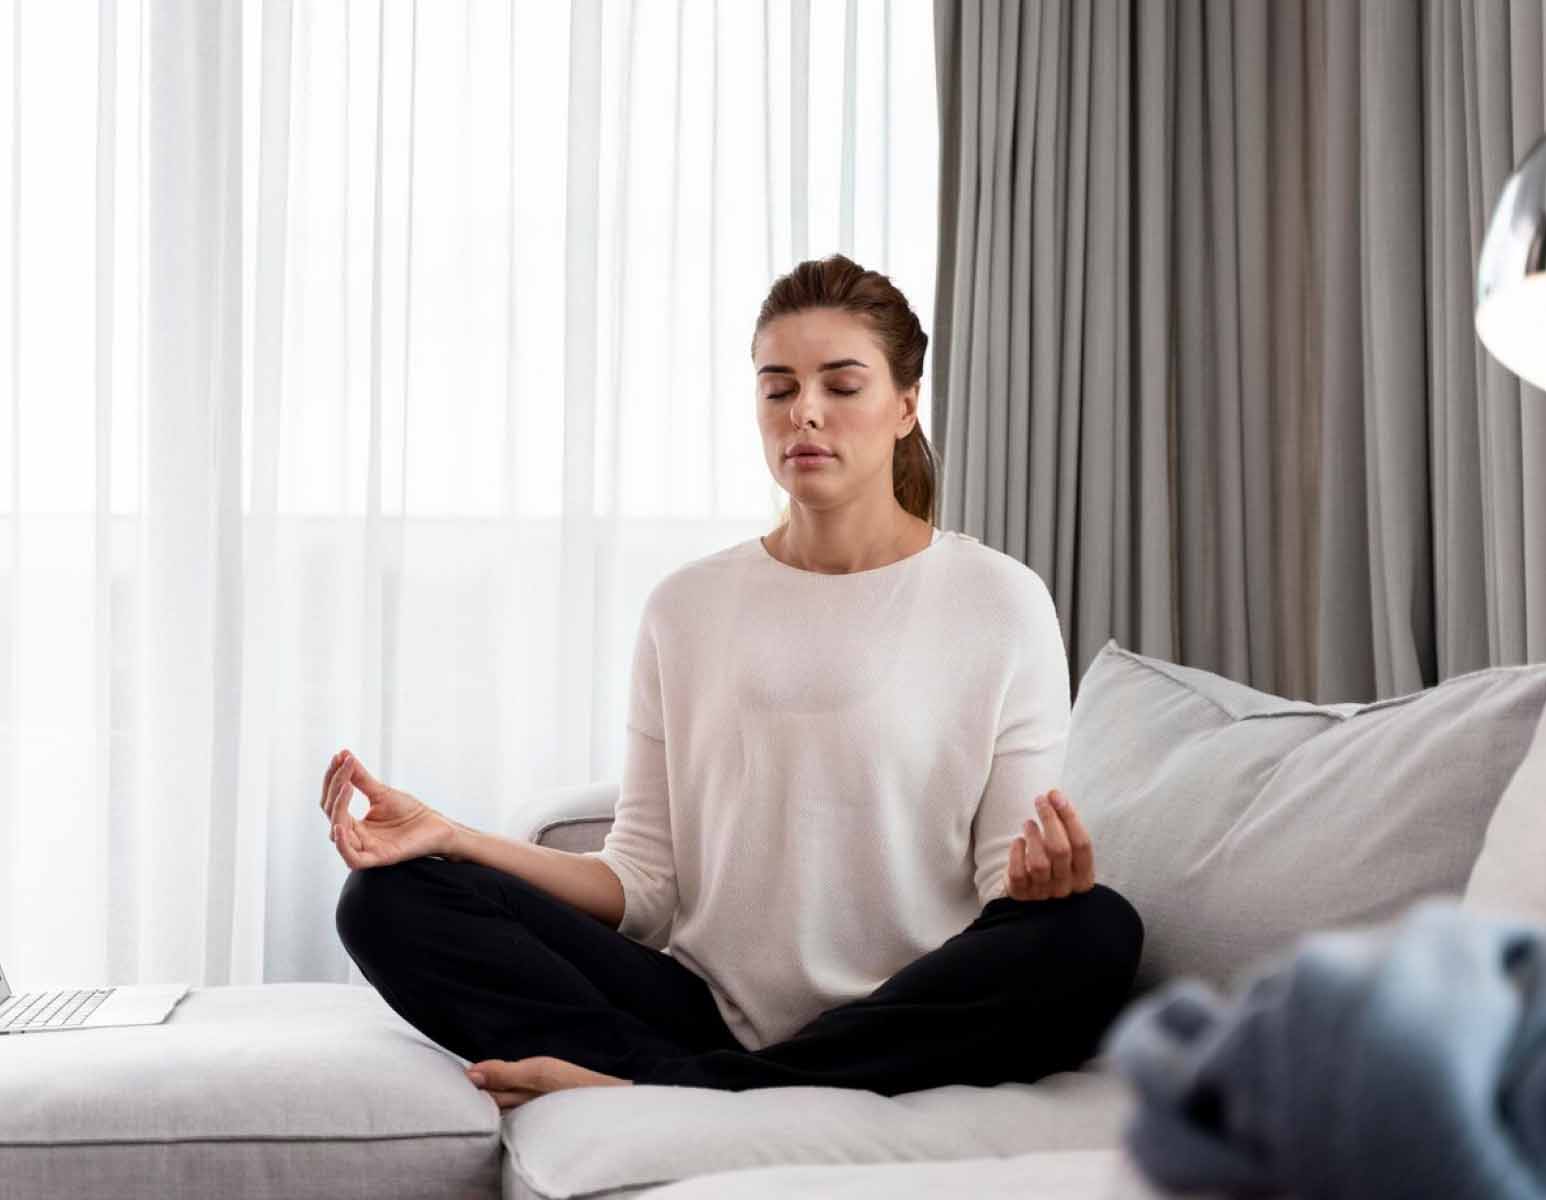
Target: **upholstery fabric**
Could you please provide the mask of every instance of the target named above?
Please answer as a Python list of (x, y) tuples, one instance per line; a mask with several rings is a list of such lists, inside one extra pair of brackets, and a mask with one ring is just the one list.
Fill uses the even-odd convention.
[(1546, 923), (1546, 712), (1542, 713), (1531, 747), (1513, 775), (1488, 824), (1481, 849), (1468, 880), (1463, 899), (1464, 907), (1506, 914), (1520, 915)]
[(1048, 1075), (1034, 1084), (1003, 1084), (990, 1088), (954, 1085), (890, 1097), (862, 1090), (792, 1087), (728, 1093), (711, 1089), (654, 1087), (576, 1089), (552, 1094), (504, 1114), (505, 1200), (575, 1200), (582, 1197), (622, 1197), (707, 1173), (773, 1165), (912, 1163), (1028, 1153), (1043, 1149), (1084, 1150), (1116, 1147), (1133, 1100), (1127, 1084), (1098, 1056), (1079, 1070)]
[(295, 1200), (333, 1200), (344, 1195), (411, 1198), (496, 1196), (500, 1179), (500, 1113), (494, 1100), (465, 1081), (459, 1061), (401, 1020), (371, 988), (327, 982), (192, 989), (161, 1025), (32, 1033), (0, 1037), (0, 1196), (68, 1196), (75, 1200), (172, 1200), (261, 1194)]
[(1146, 935), (1134, 995), (1178, 974), (1196, 974), (1224, 989), (1238, 980), (1247, 966), (1307, 931), (1383, 920), (1425, 894), (1462, 894), (1497, 803), (1529, 745), (1546, 706), (1546, 664), (1488, 668), (1449, 679), (1433, 688), (1366, 704), (1319, 705), (1277, 697), (1216, 675), (1126, 651), (1111, 639), (1085, 673), (1074, 705), (1063, 787), (1091, 833), (1097, 877), (1126, 895), (1145, 920)]
[[(718, 1173), (644, 1192), (650, 1200), (890, 1200), (936, 1200), (940, 1197), (970, 1197), (974, 1200), (1156, 1200), (1173, 1194), (1154, 1189), (1123, 1150), (1048, 1151), (1016, 1156), (989, 1156), (946, 1162), (852, 1166), (834, 1165), (755, 1168), (727, 1174)], [(1222, 1200), (1222, 1193), (1193, 1192), (1190, 1200)]]

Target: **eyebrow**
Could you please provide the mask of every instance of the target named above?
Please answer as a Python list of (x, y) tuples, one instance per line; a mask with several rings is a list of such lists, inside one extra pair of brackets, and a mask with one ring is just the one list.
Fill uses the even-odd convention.
[[(821, 364), (820, 371), (826, 371), (851, 366), (865, 367), (867, 370), (867, 365), (855, 359), (847, 358)], [(757, 374), (775, 373), (794, 374), (793, 369), (784, 365), (770, 364), (759, 368)]]

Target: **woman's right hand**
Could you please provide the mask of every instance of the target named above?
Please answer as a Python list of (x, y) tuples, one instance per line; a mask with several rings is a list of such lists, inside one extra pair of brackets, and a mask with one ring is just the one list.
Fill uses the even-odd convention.
[[(446, 818), (407, 792), (383, 784), (367, 771), (347, 750), (341, 750), (333, 759), (324, 777), (321, 806), (330, 821), (332, 841), (350, 868), (365, 868), (388, 865), (409, 859), (443, 852), (449, 845), (455, 826)], [(370, 806), (363, 818), (355, 819), (349, 811), (349, 802), (356, 787), (368, 798)]]

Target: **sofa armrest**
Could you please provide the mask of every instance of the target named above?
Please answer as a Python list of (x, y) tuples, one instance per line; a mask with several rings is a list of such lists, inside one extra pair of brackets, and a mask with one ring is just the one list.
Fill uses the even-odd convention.
[(542, 845), (555, 845), (567, 850), (588, 850), (600, 848), (613, 819), (620, 780), (610, 780), (571, 786), (552, 790), (527, 800), (512, 815), (509, 835)]

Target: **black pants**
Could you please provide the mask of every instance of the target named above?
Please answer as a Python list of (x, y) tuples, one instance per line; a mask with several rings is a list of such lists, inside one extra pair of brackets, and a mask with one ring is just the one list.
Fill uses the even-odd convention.
[(552, 1056), (642, 1084), (672, 1084), (733, 1090), (794, 1085), (848, 1086), (890, 1095), (954, 1083), (988, 1086), (1075, 1068), (1095, 1053), (1100, 1038), (1129, 998), (1143, 940), (1143, 924), (1130, 902), (1105, 884), (1059, 899), (1023, 902), (1007, 897), (992, 900), (968, 926), (902, 969), (868, 995), (828, 1009), (783, 1041), (749, 1052), (726, 1026), (703, 979), (664, 952), (634, 940), (518, 877), (482, 864), (423, 857), (388, 866), (353, 870), (341, 888), (336, 928), (351, 958), (391, 1008), (437, 1044), (469, 1061)]

